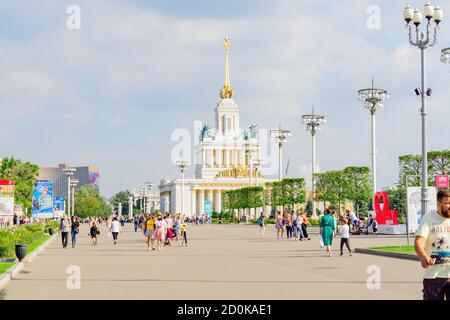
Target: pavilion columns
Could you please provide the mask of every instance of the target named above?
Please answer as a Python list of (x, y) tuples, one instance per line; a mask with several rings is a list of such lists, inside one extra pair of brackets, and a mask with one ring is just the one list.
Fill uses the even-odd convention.
[(191, 207), (191, 215), (195, 215), (197, 210), (196, 211), (197, 207), (197, 193), (196, 191), (198, 190), (192, 190)]
[(214, 192), (214, 202), (213, 200), (214, 206), (214, 211), (218, 213), (221, 213), (222, 209), (222, 192), (221, 190), (217, 190), (215, 191)]
[(201, 215), (204, 214), (204, 209), (205, 191), (203, 190), (199, 190), (197, 191), (199, 202), (198, 207), (197, 214)]
[(214, 205), (213, 192), (213, 190), (208, 190), (206, 196), (207, 196), (207, 200), (211, 202), (212, 206)]
[(229, 162), (230, 158), (229, 156), (229, 152), (228, 150), (224, 150), (225, 156), (225, 167), (229, 167)]
[(217, 167), (221, 168), (222, 166), (222, 154), (223, 150), (219, 149), (217, 150), (216, 151), (216, 159)]

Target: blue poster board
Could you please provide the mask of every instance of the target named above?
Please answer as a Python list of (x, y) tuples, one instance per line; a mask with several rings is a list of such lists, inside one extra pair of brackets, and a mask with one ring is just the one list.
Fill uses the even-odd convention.
[(210, 216), (212, 216), (213, 210), (212, 206), (212, 202), (209, 200), (205, 200), (204, 203), (204, 213)]
[(32, 218), (53, 218), (53, 185), (51, 181), (47, 180), (38, 180), (35, 184), (33, 193), (32, 212)]

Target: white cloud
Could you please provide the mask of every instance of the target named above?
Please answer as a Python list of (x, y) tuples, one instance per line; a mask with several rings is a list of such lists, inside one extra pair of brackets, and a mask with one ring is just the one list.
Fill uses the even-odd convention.
[[(87, 154), (74, 160), (96, 162), (102, 165), (102, 188), (107, 193), (144, 182), (141, 172), (157, 181), (160, 175), (177, 174), (169, 160), (171, 147), (170, 132), (181, 126), (192, 128), (191, 120), (204, 117), (204, 121), (212, 123), (214, 108), (222, 82), (224, 57), (222, 38), (228, 34), (232, 39), (231, 60), (231, 81), (236, 90), (236, 101), (241, 107), (242, 128), (258, 122), (260, 129), (276, 127), (280, 123), (292, 130), (293, 136), (286, 146), (286, 159), (291, 152), (291, 168), (299, 168), (310, 161), (310, 140), (298, 116), (316, 104), (316, 111), (326, 115), (328, 122), (318, 138), (318, 162), (323, 170), (335, 169), (351, 164), (370, 165), (369, 145), (370, 139), (369, 116), (356, 99), (356, 90), (369, 85), (373, 75), (377, 85), (387, 88), (392, 97), (378, 116), (379, 172), (383, 186), (395, 180), (398, 154), (412, 152), (418, 145), (417, 132), (420, 128), (417, 110), (419, 102), (411, 93), (419, 81), (418, 50), (407, 45), (407, 35), (395, 10), (401, 11), (401, 7), (385, 10), (390, 2), (382, 2), (382, 29), (371, 33), (366, 27), (368, 1), (276, 1), (252, 16), (235, 18), (230, 14), (223, 19), (182, 17), (163, 13), (126, 2), (102, 1), (79, 1), (82, 12), (82, 30), (69, 32), (65, 27), (65, 7), (49, 0), (42, 6), (52, 8), (45, 16), (50, 24), (46, 27), (39, 24), (40, 31), (28, 37), (0, 39), (0, 112), (11, 124), (18, 120), (35, 125), (50, 122), (48, 130), (59, 132), (64, 123), (65, 132), (53, 142), (63, 144), (58, 152), (48, 150), (51, 162), (58, 163), (60, 157)], [(430, 121), (439, 128), (432, 130), (432, 145), (441, 148), (449, 148), (445, 132), (446, 102), (450, 97), (445, 85), (450, 74), (433, 60), (437, 56), (435, 51), (430, 57), (429, 79), (437, 95), (430, 100)], [(30, 132), (16, 134), (16, 144), (20, 145), (29, 138)], [(79, 143), (67, 147), (64, 143), (67, 135), (76, 136)], [(8, 147), (22, 155), (28, 156), (11, 143)], [(125, 174), (119, 168), (129, 166), (130, 170)], [(115, 144), (128, 146), (117, 150)], [(26, 6), (30, 13), (38, 9)]]

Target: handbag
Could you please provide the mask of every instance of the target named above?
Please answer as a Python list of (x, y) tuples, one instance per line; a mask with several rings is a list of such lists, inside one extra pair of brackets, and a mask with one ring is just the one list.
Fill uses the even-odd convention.
[(325, 247), (324, 246), (324, 242), (321, 234), (318, 235), (319, 239), (319, 243), (321, 248)]

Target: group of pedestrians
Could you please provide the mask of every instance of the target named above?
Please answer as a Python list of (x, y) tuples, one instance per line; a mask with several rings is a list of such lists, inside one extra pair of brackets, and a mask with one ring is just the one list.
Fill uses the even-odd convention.
[[(276, 215), (275, 227), (277, 232), (277, 239), (282, 239), (285, 232), (286, 234), (286, 239), (292, 239), (302, 241), (311, 239), (308, 233), (308, 225), (311, 225), (307, 216), (305, 212), (295, 213), (287, 212), (281, 213), (279, 210)], [(264, 234), (265, 226), (260, 224), (261, 228), (261, 233)], [(262, 212), (260, 218), (258, 222), (264, 219), (264, 215)]]
[(174, 239), (177, 241), (181, 239), (180, 246), (187, 246), (187, 226), (183, 215), (177, 214), (173, 217), (168, 212), (164, 216), (161, 212), (156, 214), (142, 215), (135, 216), (134, 223), (135, 232), (138, 232), (138, 228), (143, 233), (147, 244), (148, 251), (155, 251), (153, 250), (163, 251), (165, 246), (171, 247)]
[[(68, 242), (69, 233), (70, 233), (72, 245), (72, 248), (76, 248), (78, 240), (78, 236), (80, 231), (80, 224), (83, 222), (89, 224), (89, 230), (88, 235), (91, 239), (91, 245), (96, 246), (98, 242), (98, 238), (101, 233), (100, 229), (103, 219), (98, 217), (90, 217), (83, 221), (82, 221), (80, 217), (74, 216), (70, 217), (70, 220), (65, 214), (60, 221), (60, 228), (62, 243), (63, 248), (67, 248)], [(106, 225), (108, 236), (112, 236), (114, 245), (116, 245), (118, 241), (118, 236), (121, 231), (119, 220), (116, 216), (111, 216), (106, 219)]]
[(186, 221), (191, 223), (195, 226), (210, 224), (212, 223), (212, 217), (206, 214), (201, 214), (203, 215), (198, 214), (197, 215), (193, 215), (186, 218)]

